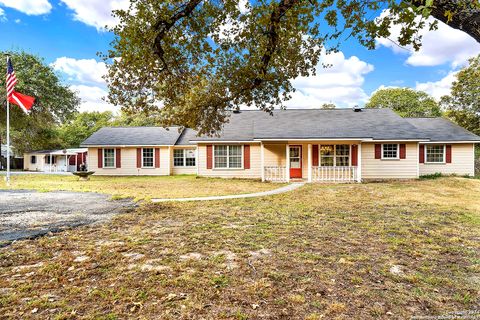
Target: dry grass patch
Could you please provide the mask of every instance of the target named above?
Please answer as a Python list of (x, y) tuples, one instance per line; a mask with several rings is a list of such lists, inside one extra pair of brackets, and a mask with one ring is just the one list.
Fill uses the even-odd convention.
[[(30, 241), (20, 241), (0, 250), (0, 314), (8, 318), (101, 319), (193, 319), (408, 319), (412, 316), (440, 315), (453, 311), (473, 309), (479, 302), (480, 256), (480, 181), (456, 178), (427, 181), (384, 183), (353, 185), (309, 185), (290, 193), (263, 198), (230, 200), (205, 203), (147, 204), (132, 214), (119, 216), (107, 225), (84, 227)], [(89, 257), (78, 262), (79, 255)]]
[[(203, 178), (190, 175), (174, 176), (97, 176), (93, 175), (89, 181), (79, 181), (77, 177), (73, 176), (57, 175), (46, 175), (33, 174), (29, 175), (18, 175), (12, 176), (11, 188), (16, 189), (27, 189), (43, 191), (56, 191), (60, 190), (65, 191), (98, 192), (112, 195), (113, 199), (132, 197), (138, 199), (165, 198), (174, 198), (241, 194), (271, 190), (282, 186), (282, 184), (276, 184), (264, 183), (255, 180), (237, 179)], [(0, 189), (7, 189), (3, 179), (0, 183)]]

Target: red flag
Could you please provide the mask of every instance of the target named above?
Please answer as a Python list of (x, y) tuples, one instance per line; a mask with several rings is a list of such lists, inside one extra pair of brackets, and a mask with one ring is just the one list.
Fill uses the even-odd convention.
[(34, 97), (28, 96), (15, 91), (13, 91), (9, 98), (9, 102), (10, 102), (17, 105), (27, 114), (28, 114), (34, 103), (35, 99)]

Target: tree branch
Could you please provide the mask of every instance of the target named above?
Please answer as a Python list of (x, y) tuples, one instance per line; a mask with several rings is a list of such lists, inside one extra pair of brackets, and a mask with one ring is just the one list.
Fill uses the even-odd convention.
[(295, 6), (301, 0), (281, 0), (281, 1), (271, 14), (270, 19), (268, 26), (268, 44), (266, 52), (263, 55), (261, 60), (260, 73), (261, 77), (256, 77), (253, 82), (253, 88), (257, 87), (264, 81), (264, 77), (267, 73), (270, 62), (276, 50), (278, 43), (279, 38), (278, 31), (279, 25), (282, 18), (287, 12), (289, 10)]
[(159, 58), (162, 62), (164, 67), (168, 72), (168, 66), (164, 58), (164, 50), (162, 46), (162, 42), (165, 37), (167, 33), (175, 24), (175, 23), (183, 18), (190, 16), (195, 8), (203, 1), (201, 0), (190, 0), (189, 2), (182, 6), (182, 10), (178, 11), (172, 16), (166, 19), (159, 19), (153, 26), (153, 30), (157, 32), (153, 45), (153, 51)]
[[(430, 15), (456, 29), (463, 31), (473, 37), (476, 41), (480, 43), (480, 8), (477, 2), (470, 0), (434, 0)], [(426, 0), (413, 0), (412, 3), (416, 7), (425, 5)], [(448, 12), (452, 13), (450, 21)]]

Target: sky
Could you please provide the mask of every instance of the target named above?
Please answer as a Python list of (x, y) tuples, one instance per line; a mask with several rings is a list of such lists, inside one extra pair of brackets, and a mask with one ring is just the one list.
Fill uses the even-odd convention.
[[(338, 53), (323, 55), (315, 76), (293, 79), (293, 85), (297, 90), (286, 104), (287, 108), (318, 108), (324, 103), (333, 103), (340, 107), (363, 106), (377, 89), (388, 87), (408, 87), (426, 92), (437, 99), (448, 93), (457, 71), (465, 66), (469, 58), (480, 53), (480, 44), (466, 34), (439, 22), (439, 29), (434, 31), (422, 30), (423, 44), (419, 51), (415, 51), (411, 48), (400, 47), (389, 39), (377, 39), (377, 48), (369, 51), (352, 39), (342, 44)], [(117, 22), (111, 16), (111, 10), (128, 7), (129, 0), (0, 0), (0, 50), (21, 50), (38, 55), (51, 65), (64, 82), (77, 92), (82, 100), (80, 111), (102, 111), (111, 110), (115, 112), (120, 109), (101, 99), (107, 94), (107, 87), (102, 77), (106, 71), (106, 65), (98, 56), (99, 52), (106, 53), (114, 36), (105, 30), (104, 25), (112, 26)], [(392, 30), (392, 40), (399, 31), (395, 26)], [(326, 69), (322, 67), (322, 63), (333, 65)]]

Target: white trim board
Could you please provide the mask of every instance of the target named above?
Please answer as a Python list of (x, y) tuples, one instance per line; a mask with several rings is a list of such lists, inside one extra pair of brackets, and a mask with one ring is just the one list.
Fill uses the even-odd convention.
[(248, 144), (257, 143), (261, 143), (261, 141), (255, 141), (251, 140), (241, 141), (203, 141), (192, 140), (189, 142), (193, 143), (202, 144)]
[(173, 145), (89, 145), (84, 147), (85, 148), (120, 148), (136, 148), (141, 147), (139, 148), (148, 147), (154, 147), (152, 148), (160, 147), (164, 147), (175, 146)]
[(419, 144), (473, 144), (480, 143), (480, 141), (430, 141), (426, 142), (422, 142)]

